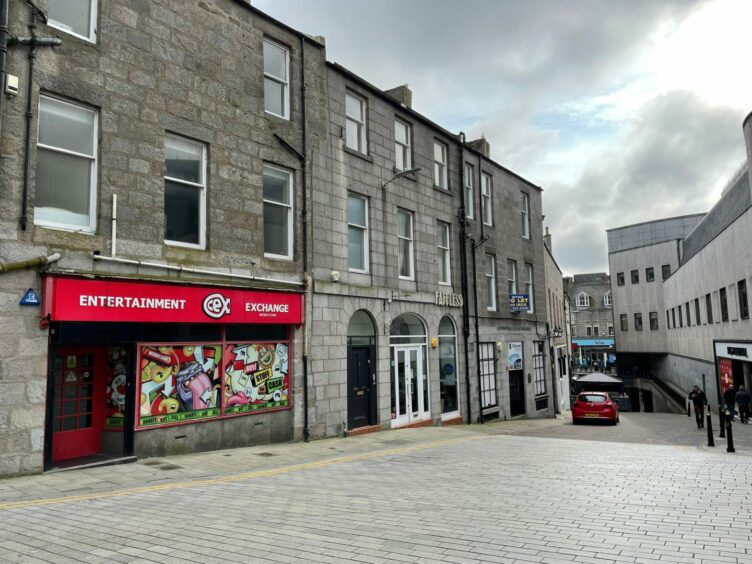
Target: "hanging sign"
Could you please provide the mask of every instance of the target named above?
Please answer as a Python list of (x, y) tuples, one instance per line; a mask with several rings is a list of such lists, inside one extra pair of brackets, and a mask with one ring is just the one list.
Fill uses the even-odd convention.
[(20, 305), (33, 306), (41, 305), (41, 301), (38, 295), (33, 288), (29, 288), (25, 294), (22, 298), (19, 303)]

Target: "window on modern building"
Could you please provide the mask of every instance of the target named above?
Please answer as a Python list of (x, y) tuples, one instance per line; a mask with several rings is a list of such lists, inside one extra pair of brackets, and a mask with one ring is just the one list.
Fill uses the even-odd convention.
[(97, 0), (49, 0), (48, 4), (47, 15), (49, 25), (66, 32), (91, 42), (96, 42)]
[(481, 177), (482, 215), (482, 218), (485, 225), (492, 226), (493, 224), (493, 211), (492, 188), (492, 180), (490, 175), (482, 172)]
[(675, 329), (677, 328), (676, 317), (676, 309), (672, 307), (671, 310), (672, 324), (671, 324), (673, 329)]
[(40, 96), (36, 175), (36, 194), (34, 214), (34, 224), (91, 233), (96, 228), (97, 176), (97, 135), (98, 115), (96, 111), (82, 106), (46, 96)]
[(264, 70), (264, 101), (265, 111), (288, 120), (290, 116), (289, 85), (289, 53), (288, 49), (277, 43), (268, 39), (264, 39), (263, 44)]
[(625, 277), (623, 272), (619, 272), (618, 274), (617, 272), (617, 285), (620, 286), (624, 286), (625, 284)]
[(413, 236), (413, 214), (407, 210), (398, 209), (398, 254), (399, 278), (413, 280), (414, 278), (414, 259)]
[(696, 325), (700, 325), (701, 323), (700, 301), (697, 297), (694, 301), (695, 309), (695, 319)]
[(676, 308), (678, 312), (679, 318), (679, 327), (682, 328), (684, 327), (683, 313), (681, 305), (677, 305)]
[(685, 311), (687, 327), (691, 327), (691, 323), (690, 306), (689, 302), (685, 302)]
[(614, 327), (612, 324), (608, 324), (607, 328), (609, 337), (610, 336), (614, 336)]
[(620, 317), (620, 323), (621, 331), (623, 332), (627, 332), (628, 330), (628, 318), (627, 314), (621, 314)]
[(487, 309), (490, 311), (496, 311), (497, 307), (496, 274), (495, 256), (486, 253), (485, 258), (485, 271), (487, 291)]
[(510, 296), (517, 293), (517, 265), (516, 261), (512, 260), (507, 260), (507, 269), (508, 291), (508, 296)]
[(528, 313), (534, 313), (534, 290), (533, 265), (526, 262), (525, 266), (526, 270), (525, 292), (528, 296)]
[(439, 188), (444, 190), (448, 190), (448, 173), (447, 169), (448, 151), (447, 145), (438, 141), (434, 141), (434, 185)]
[(656, 312), (649, 312), (649, 318), (650, 330), (658, 330), (658, 313)]
[(367, 141), (367, 104), (366, 100), (350, 92), (346, 92), (346, 128), (345, 135), (346, 147), (355, 151), (365, 154), (368, 152)]
[(466, 162), (464, 168), (464, 201), (466, 213), (466, 217), (469, 219), (474, 219), (474, 167)]
[(633, 285), (639, 283), (639, 271), (637, 270), (632, 270), (631, 273), (631, 282)]
[(611, 292), (609, 291), (605, 293), (603, 299), (604, 307), (608, 308), (612, 307), (612, 299)]
[(576, 306), (581, 309), (589, 307), (589, 301), (590, 303), (589, 297), (586, 293), (580, 292), (576, 297)]
[(353, 194), (348, 194), (348, 244), (349, 270), (354, 272), (367, 273), (369, 269), (369, 247), (368, 224), (368, 204), (367, 199), (361, 196)]
[(599, 325), (595, 324), (593, 326), (593, 336), (599, 336)]
[(666, 265), (662, 265), (661, 270), (662, 268), (662, 280), (666, 280), (671, 274), (671, 268), (669, 264), (664, 264)]
[(531, 235), (530, 224), (529, 196), (526, 192), (521, 192), (521, 211), (522, 233), (522, 238), (529, 239)]
[(450, 254), (450, 228), (449, 224), (439, 221), (437, 224), (437, 262), (439, 278), (439, 284), (450, 285), (451, 281)]
[(284, 169), (271, 165), (265, 164), (263, 168), (264, 235), (264, 253), (266, 257), (278, 259), (292, 259), (293, 251), (293, 214), (292, 173)]
[(749, 309), (747, 293), (746, 284), (746, 280), (740, 280), (737, 284), (740, 317), (745, 320), (749, 318)]
[(710, 293), (707, 293), (705, 297), (707, 322), (709, 324), (713, 324), (713, 316), (712, 297)]
[(667, 308), (666, 313), (666, 323), (667, 329), (671, 329), (670, 316), (669, 310)]
[(164, 239), (167, 244), (205, 249), (206, 199), (206, 145), (173, 135), (166, 135), (165, 140), (165, 152), (164, 203), (165, 223)]
[(399, 171), (404, 171), (412, 168), (412, 153), (411, 140), (412, 136), (411, 125), (398, 119), (395, 119), (395, 168)]
[(642, 331), (643, 327), (642, 320), (642, 314), (640, 313), (635, 313), (634, 316), (635, 331)]
[(647, 267), (645, 271), (646, 281), (647, 282), (652, 282), (655, 280), (654, 269), (653, 267)]
[(728, 310), (728, 306), (726, 288), (721, 288), (719, 291), (720, 302), (721, 318), (721, 322), (727, 322), (729, 319)]

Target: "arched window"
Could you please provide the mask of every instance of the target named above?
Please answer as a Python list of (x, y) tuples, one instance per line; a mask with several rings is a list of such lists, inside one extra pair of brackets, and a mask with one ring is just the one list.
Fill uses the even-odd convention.
[(417, 315), (410, 313), (405, 313), (396, 318), (392, 323), (390, 329), (390, 340), (391, 344), (425, 344), (426, 340), (426, 327)]
[(581, 292), (577, 295), (576, 300), (576, 304), (578, 308), (585, 308), (589, 307), (589, 304), (590, 300), (588, 295), (584, 292)]
[(375, 329), (373, 321), (370, 315), (365, 310), (358, 310), (351, 317), (348, 327), (347, 336), (349, 345), (368, 345), (375, 344)]

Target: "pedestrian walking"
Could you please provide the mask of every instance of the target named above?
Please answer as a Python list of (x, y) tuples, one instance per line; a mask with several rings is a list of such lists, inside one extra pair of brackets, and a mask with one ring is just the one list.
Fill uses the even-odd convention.
[(749, 391), (748, 392), (742, 384), (736, 394), (736, 401), (738, 405), (739, 411), (740, 421), (744, 424), (748, 424), (750, 404), (751, 397)]
[(735, 410), (735, 405), (736, 391), (732, 384), (723, 392), (723, 398), (726, 410), (729, 414), (730, 421), (734, 422)]
[(704, 428), (704, 411), (707, 404), (707, 399), (705, 394), (696, 384), (692, 389), (688, 397), (692, 402), (694, 406), (696, 422), (698, 429)]

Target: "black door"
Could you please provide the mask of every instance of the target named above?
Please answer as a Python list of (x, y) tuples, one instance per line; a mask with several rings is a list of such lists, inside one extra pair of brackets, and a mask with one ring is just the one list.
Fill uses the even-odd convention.
[(512, 417), (525, 414), (526, 410), (525, 405), (524, 374), (522, 370), (509, 371), (510, 403), (510, 412)]
[(350, 346), (348, 353), (348, 428), (352, 429), (375, 424), (375, 401), (376, 397), (374, 381), (375, 377), (375, 368), (372, 362), (372, 346)]
[(643, 411), (647, 413), (651, 413), (654, 411), (653, 402), (653, 395), (652, 391), (646, 390), (642, 390)]

